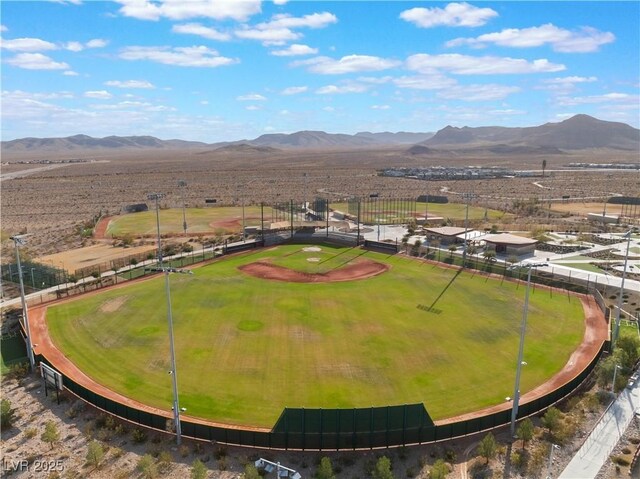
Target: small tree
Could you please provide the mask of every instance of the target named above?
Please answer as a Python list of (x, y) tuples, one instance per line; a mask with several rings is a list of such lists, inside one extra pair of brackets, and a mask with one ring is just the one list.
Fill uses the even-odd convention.
[(420, 248), (422, 243), (421, 240), (417, 239), (416, 239), (412, 249), (412, 253), (417, 256), (418, 255), (419, 255)]
[(198, 459), (196, 459), (192, 464), (191, 474), (191, 478), (194, 479), (203, 479), (206, 477), (207, 473), (207, 469), (203, 463)]
[(431, 468), (429, 472), (429, 479), (445, 479), (449, 472), (449, 468), (443, 459), (438, 459)]
[(11, 406), (10, 401), (6, 399), (2, 399), (0, 403), (0, 427), (3, 429), (11, 428), (15, 419), (15, 410)]
[(331, 461), (329, 457), (322, 457), (316, 474), (316, 479), (335, 479), (335, 474), (334, 474)]
[(543, 159), (542, 164), (542, 174), (543, 178), (545, 176), (545, 172), (547, 165), (547, 160), (545, 159)]
[(561, 423), (562, 417), (562, 412), (558, 408), (551, 406), (546, 412), (542, 418), (542, 423), (544, 427), (548, 430), (549, 434), (553, 435), (555, 431), (557, 431)]
[(254, 465), (250, 464), (247, 464), (244, 470), (243, 479), (261, 479), (261, 477), (257, 469)]
[(143, 478), (148, 479), (155, 479), (158, 475), (158, 470), (153, 458), (150, 454), (146, 454), (139, 459), (136, 467), (138, 471), (142, 473)]
[(406, 235), (402, 237), (401, 242), (403, 246), (405, 253), (407, 252), (408, 247), (409, 235)]
[(453, 257), (453, 253), (457, 250), (457, 246), (455, 244), (451, 244), (448, 248), (449, 254), (450, 252), (450, 257)]
[(497, 444), (495, 438), (492, 433), (488, 433), (481, 441), (478, 446), (478, 452), (482, 457), (486, 459), (486, 463), (488, 464), (490, 460), (494, 458), (496, 454), (497, 450)]
[(98, 440), (94, 440), (89, 443), (86, 458), (87, 463), (95, 469), (99, 468), (100, 464), (104, 458), (104, 450), (102, 445)]
[(244, 469), (244, 472), (240, 479), (261, 479), (262, 477), (258, 469), (252, 464), (247, 464)]
[(378, 459), (373, 472), (373, 479), (394, 479), (394, 475), (391, 471), (391, 463), (390, 459), (385, 456), (383, 456)]
[(60, 439), (60, 433), (56, 423), (51, 420), (45, 423), (45, 429), (41, 436), (42, 441), (46, 442), (50, 444), (52, 450), (54, 446)]
[(486, 262), (490, 262), (496, 258), (496, 252), (493, 250), (486, 250), (483, 252), (483, 256)]
[(522, 449), (525, 450), (526, 441), (530, 441), (533, 437), (534, 433), (534, 427), (533, 423), (530, 418), (526, 418), (520, 423), (516, 432), (517, 437), (522, 440)]
[(616, 349), (616, 357), (619, 361), (619, 363), (623, 368), (632, 369), (639, 358), (640, 339), (636, 336), (620, 336), (617, 340), (615, 345)]

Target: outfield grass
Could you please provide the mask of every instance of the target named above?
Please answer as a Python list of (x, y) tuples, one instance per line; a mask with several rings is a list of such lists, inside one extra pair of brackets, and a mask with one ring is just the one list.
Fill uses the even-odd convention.
[[(423, 402), (433, 418), (440, 419), (503, 402), (506, 396), (512, 396), (524, 293), (523, 284), (496, 280), (468, 272), (460, 273), (403, 257), (321, 245), (322, 252), (303, 252), (304, 245), (289, 245), (234, 255), (193, 271), (194, 275), (171, 275), (171, 288), (180, 398), (189, 415), (237, 424), (272, 427), (284, 407), (363, 407)], [(46, 316), (54, 343), (92, 378), (121, 393), (169, 411), (171, 403), (167, 317), (163, 277), (150, 280), (50, 307)], [(529, 391), (560, 370), (581, 341), (584, 331), (581, 302), (576, 298), (535, 288), (531, 295), (524, 357), (528, 364), (522, 374), (521, 391)], [(267, 281), (245, 275), (237, 269), (239, 265), (266, 259), (304, 269), (307, 257), (322, 258), (323, 264), (338, 267), (357, 256), (387, 263), (392, 267), (386, 273), (364, 280), (335, 283), (290, 283)]]
[(560, 262), (553, 262), (556, 264), (581, 270), (589, 272), (599, 273), (603, 273), (602, 269), (590, 263), (582, 263)]
[[(219, 234), (240, 233), (242, 228), (242, 207), (186, 208), (185, 213), (188, 233), (215, 233)], [(126, 234), (139, 235), (155, 235), (157, 231), (156, 214), (155, 209), (144, 212), (133, 213), (114, 217), (110, 222), (106, 232), (106, 236), (121, 236)], [(161, 234), (175, 234), (183, 232), (183, 211), (180, 207), (172, 209), (161, 209), (159, 213)], [(245, 226), (259, 226), (261, 222), (261, 206), (246, 206), (244, 210)], [(270, 207), (264, 207), (264, 222), (271, 222), (272, 211)]]

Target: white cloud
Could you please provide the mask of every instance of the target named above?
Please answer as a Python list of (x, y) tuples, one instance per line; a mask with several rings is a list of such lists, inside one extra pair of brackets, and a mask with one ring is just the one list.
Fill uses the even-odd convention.
[(597, 77), (592, 76), (590, 77), (568, 76), (570, 77), (559, 77), (542, 81), (542, 83), (549, 84), (554, 84), (559, 85), (580, 83), (593, 82), (597, 81)]
[(337, 110), (335, 108), (330, 106), (325, 106), (327, 107), (323, 107), (322, 110), (328, 112), (333, 112)]
[(241, 1), (231, 0), (162, 0), (158, 2), (152, 2), (148, 0), (117, 0), (122, 6), (119, 11), (122, 15), (143, 20), (158, 20), (163, 17), (173, 20), (182, 20), (199, 17), (212, 18), (217, 20), (230, 19), (240, 21), (245, 21), (251, 16), (261, 12), (261, 0), (245, 0)]
[(297, 87), (289, 87), (284, 89), (281, 93), (281, 94), (286, 95), (292, 95), (306, 92), (309, 88), (306, 86), (301, 86)]
[(1, 39), (0, 44), (1, 48), (12, 51), (29, 52), (35, 52), (52, 50), (56, 50), (58, 47), (53, 43), (43, 40), (35, 38), (18, 38), (16, 39)]
[(85, 48), (84, 47), (81, 43), (76, 41), (72, 41), (65, 44), (64, 48), (70, 51), (77, 52), (81, 51)]
[(156, 87), (153, 84), (147, 81), (137, 80), (131, 80), (123, 81), (114, 80), (110, 81), (106, 81), (105, 85), (119, 88), (140, 89), (152, 89)]
[(276, 5), (284, 5), (289, 1), (287, 0), (273, 0), (273, 3)]
[(49, 57), (39, 53), (21, 53), (7, 60), (7, 63), (20, 68), (34, 70), (58, 70), (63, 69), (65, 70), (69, 68), (69, 64), (62, 62), (56, 62)]
[(123, 49), (120, 54), (120, 58), (127, 60), (146, 60), (169, 65), (188, 67), (206, 67), (210, 68), (233, 64), (238, 62), (238, 60), (220, 56), (217, 51), (204, 46), (181, 47), (157, 46), (148, 47), (136, 46), (131, 46)]
[(108, 99), (112, 98), (112, 94), (105, 90), (100, 90), (98, 91), (86, 91), (83, 96), (87, 98), (100, 99)]
[(372, 104), (371, 109), (378, 110), (387, 110), (391, 109), (391, 106), (389, 105), (373, 105)]
[(434, 74), (432, 75), (406, 76), (399, 77), (393, 80), (395, 85), (401, 88), (424, 90), (435, 90), (452, 87), (456, 85), (456, 81), (454, 79), (438, 74)]
[(85, 44), (86, 49), (87, 48), (102, 48), (106, 46), (107, 46), (108, 42), (107, 40), (101, 39), (93, 39), (89, 41)]
[(0, 32), (4, 32), (9, 30), (8, 29), (5, 25), (1, 24), (0, 25)]
[(580, 53), (597, 51), (601, 45), (613, 42), (616, 36), (609, 32), (602, 32), (589, 27), (584, 27), (578, 31), (572, 31), (560, 28), (552, 24), (545, 24), (541, 26), (521, 29), (512, 28), (492, 33), (484, 34), (474, 38), (458, 38), (445, 43), (449, 47), (455, 47), (463, 45), (468, 45), (474, 47), (484, 47), (491, 44), (507, 47), (529, 48), (542, 46), (548, 44), (556, 51), (570, 53)]
[(378, 71), (393, 68), (400, 65), (398, 61), (374, 56), (360, 55), (349, 55), (337, 60), (327, 57), (317, 57), (312, 59), (295, 62), (291, 66), (306, 66), (310, 72), (322, 74), (341, 74), (368, 71)]
[(315, 13), (298, 17), (294, 17), (286, 14), (276, 15), (268, 22), (258, 24), (256, 27), (260, 29), (285, 28), (311, 28), (315, 29), (324, 28), (329, 25), (337, 22), (337, 17), (331, 13), (325, 12), (320, 13)]
[(367, 87), (363, 85), (353, 84), (338, 86), (334, 85), (329, 85), (322, 87), (318, 88), (315, 92), (317, 94), (336, 94), (357, 93), (361, 93), (367, 91)]
[(601, 95), (586, 96), (580, 97), (561, 97), (556, 100), (557, 104), (563, 106), (569, 106), (589, 104), (593, 104), (615, 102), (634, 102), (637, 106), (640, 99), (638, 95), (634, 95), (623, 93), (618, 93), (614, 92)]
[(467, 101), (491, 101), (504, 99), (509, 95), (520, 91), (521, 89), (517, 87), (508, 86), (496, 84), (478, 84), (474, 85), (458, 85), (453, 87), (440, 90), (437, 94), (439, 98), (460, 100)]
[(426, 73), (432, 73), (442, 70), (461, 75), (476, 74), (520, 74), (562, 71), (566, 69), (565, 65), (552, 63), (545, 59), (537, 59), (530, 62), (526, 60), (507, 57), (501, 57), (485, 56), (479, 57), (457, 54), (445, 54), (439, 55), (417, 54), (409, 57), (406, 63), (408, 69)]
[(78, 73), (74, 71), (70, 70), (66, 70), (68, 71), (63, 72), (63, 75), (68, 76), (78, 76)]
[(333, 23), (337, 22), (337, 18), (332, 14), (327, 12), (310, 14), (300, 17), (294, 17), (287, 14), (274, 15), (270, 21), (259, 23), (252, 27), (245, 26), (241, 29), (236, 30), (234, 34), (239, 38), (262, 41), (265, 45), (281, 45), (287, 42), (296, 40), (302, 37), (301, 33), (293, 31), (293, 29), (300, 28), (312, 28), (314, 29), (323, 28)]
[(302, 35), (287, 28), (274, 28), (266, 29), (248, 28), (244, 28), (236, 31), (234, 33), (238, 38), (261, 41), (266, 45), (281, 45), (288, 41), (298, 40)]
[(416, 25), (421, 28), (428, 28), (438, 26), (469, 27), (474, 27), (483, 25), (492, 18), (498, 16), (497, 12), (489, 8), (479, 8), (466, 3), (450, 3), (444, 9), (436, 7), (432, 8), (424, 8), (420, 7), (414, 8), (401, 12), (400, 18)]
[(593, 76), (589, 77), (571, 76), (567, 77), (558, 77), (541, 81), (541, 85), (536, 87), (536, 89), (554, 91), (558, 93), (567, 93), (575, 88), (578, 84), (596, 82), (598, 77)]
[(186, 24), (174, 25), (172, 28), (172, 32), (176, 33), (197, 35), (211, 40), (220, 41), (228, 41), (231, 39), (231, 35), (227, 33), (221, 32), (213, 28), (207, 27), (197, 23), (190, 23)]
[(243, 95), (236, 97), (236, 100), (241, 101), (265, 101), (268, 99), (262, 95), (254, 93), (250, 93), (252, 94)]
[(262, 107), (257, 105), (248, 105), (248, 106), (244, 108), (249, 111), (257, 111), (262, 109)]
[(203, 100), (199, 102), (201, 103), (199, 104), (204, 105), (209, 105), (209, 101), (207, 100)]
[(96, 48), (106, 46), (107, 42), (101, 39), (95, 39), (90, 41), (85, 44), (75, 41), (66, 42), (60, 46), (48, 41), (35, 38), (19, 38), (17, 39), (2, 39), (0, 46), (5, 49), (12, 51), (31, 52), (39, 52), (43, 51), (56, 50), (60, 48), (75, 52), (81, 51), (87, 48)]
[(271, 51), (271, 55), (280, 56), (294, 56), (314, 54), (318, 52), (318, 48), (312, 48), (306, 45), (298, 44), (293, 44), (288, 47), (284, 49)]

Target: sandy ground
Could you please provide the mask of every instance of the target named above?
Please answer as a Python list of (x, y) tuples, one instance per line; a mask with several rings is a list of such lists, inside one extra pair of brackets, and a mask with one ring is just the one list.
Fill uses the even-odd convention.
[(66, 270), (72, 272), (78, 269), (102, 263), (107, 263), (114, 259), (123, 258), (140, 253), (154, 250), (156, 246), (151, 244), (126, 248), (120, 247), (115, 247), (109, 244), (96, 244), (88, 246), (74, 249), (54, 254), (39, 257), (37, 261), (44, 264), (52, 264), (57, 268), (61, 268)]
[[(429, 469), (438, 458), (448, 458), (452, 469), (447, 478), (472, 479), (485, 461), (477, 455), (476, 447), (484, 434), (433, 445), (413, 446), (388, 450), (348, 452), (292, 452), (257, 450), (184, 440), (179, 448), (172, 437), (149, 432), (145, 441), (138, 444), (133, 438), (133, 426), (124, 423), (106, 424), (100, 412), (88, 406), (68, 393), (60, 396), (60, 405), (52, 392), (47, 398), (39, 377), (31, 376), (20, 382), (13, 379), (2, 381), (2, 397), (11, 401), (12, 406), (17, 410), (15, 426), (2, 431), (1, 444), (4, 471), (2, 476), (22, 479), (61, 478), (123, 479), (143, 477), (135, 467), (145, 454), (152, 454), (159, 469), (158, 478), (179, 479), (190, 477), (192, 464), (197, 458), (206, 466), (208, 479), (225, 479), (240, 478), (245, 465), (262, 457), (298, 470), (305, 479), (313, 477), (321, 457), (329, 456), (338, 478), (354, 479), (372, 477), (369, 471), (377, 459), (384, 455), (391, 459), (394, 476), (399, 479), (412, 478), (427, 479)], [(567, 464), (587, 433), (595, 423), (604, 407), (584, 412), (575, 437), (555, 453), (551, 471), (553, 477), (557, 477)], [(504, 428), (494, 431), (499, 443), (498, 455), (489, 465), (487, 478), (531, 479), (537, 476), (520, 474), (512, 465), (505, 473), (506, 458), (512, 451), (521, 450), (522, 442), (518, 440), (509, 447), (507, 443), (508, 431)], [(99, 440), (106, 452), (98, 470), (89, 465), (86, 459), (89, 441)], [(543, 431), (537, 426), (535, 439), (526, 446), (528, 451), (540, 450), (544, 456), (544, 467), (539, 470), (541, 478), (546, 474), (548, 443), (542, 441)], [(60, 433), (60, 441), (52, 447), (42, 441), (41, 436), (47, 421), (54, 421)], [(634, 447), (628, 440), (640, 436), (639, 422), (633, 422), (619, 447)], [(602, 470), (597, 479), (610, 479), (628, 476), (624, 468), (619, 476), (610, 462)], [(19, 467), (19, 461), (28, 460), (29, 467), (9, 473), (6, 468)], [(164, 468), (159, 458), (170, 457), (171, 462)]]

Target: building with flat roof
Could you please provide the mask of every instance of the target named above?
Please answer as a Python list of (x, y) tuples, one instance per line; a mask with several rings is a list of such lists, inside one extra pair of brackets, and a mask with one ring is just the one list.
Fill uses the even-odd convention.
[(447, 227), (429, 228), (425, 228), (426, 237), (430, 243), (434, 241), (439, 241), (441, 245), (446, 245), (464, 242), (464, 240), (460, 241), (458, 235), (464, 234), (466, 228), (457, 227), (445, 226)]
[(487, 250), (492, 250), (499, 254), (509, 256), (513, 255), (518, 256), (530, 255), (534, 253), (537, 240), (533, 239), (506, 233), (501, 233), (499, 234), (489, 235), (483, 238), (486, 244)]

